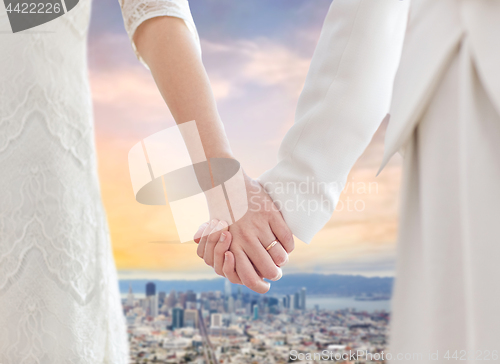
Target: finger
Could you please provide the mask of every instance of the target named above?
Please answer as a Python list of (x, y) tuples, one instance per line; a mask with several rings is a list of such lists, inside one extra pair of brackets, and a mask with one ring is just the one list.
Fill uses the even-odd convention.
[(208, 236), (207, 241), (205, 245), (204, 258), (203, 258), (206, 264), (213, 267), (214, 263), (214, 250), (223, 230), (227, 228), (227, 223), (221, 220), (213, 229)]
[(276, 237), (286, 252), (289, 254), (294, 250), (294, 240), (293, 235), (291, 231), (285, 222), (280, 212), (274, 211), (271, 216), (270, 221), (270, 225), (273, 232)]
[(229, 250), (230, 245), (232, 241), (232, 235), (227, 231), (223, 231), (220, 235), (219, 241), (217, 243), (214, 250), (214, 265), (213, 265), (215, 272), (219, 275), (224, 276), (223, 268), (224, 262), (224, 257), (225, 253)]
[[(270, 280), (277, 280), (282, 277), (281, 269), (276, 265), (271, 257), (265, 249), (260, 241), (257, 237), (252, 238), (254, 239), (247, 240), (243, 246), (244, 251), (250, 260), (261, 277), (266, 278)], [(243, 279), (241, 275), (238, 276)]]
[[(275, 264), (279, 267), (284, 266), (288, 261), (288, 254), (283, 247), (279, 241), (275, 236), (270, 229), (263, 232), (262, 236), (259, 237), (259, 239), (269, 255), (270, 255)], [(273, 242), (276, 241), (276, 243)]]
[(209, 224), (209, 222), (207, 222), (201, 225), (200, 226), (198, 230), (195, 234), (193, 238), (193, 240), (197, 243), (199, 243), (201, 239), (203, 233), (206, 228)]
[(218, 222), (218, 220), (216, 219), (212, 219), (214, 220), (211, 220), (210, 224), (206, 226), (205, 230), (203, 231), (202, 236), (199, 242), (197, 250), (197, 255), (201, 258), (203, 259), (204, 257), (205, 246), (209, 235)]
[(258, 293), (262, 294), (267, 292), (270, 288), (270, 283), (265, 281), (258, 275), (249, 259), (244, 251), (240, 250), (235, 250), (237, 251), (233, 252), (235, 260), (235, 266), (236, 272), (240, 278), (243, 284), (252, 290)]
[(232, 283), (237, 284), (242, 284), (242, 282), (235, 270), (235, 260), (234, 255), (232, 252), (228, 251), (224, 253), (224, 255), (223, 272), (225, 277)]

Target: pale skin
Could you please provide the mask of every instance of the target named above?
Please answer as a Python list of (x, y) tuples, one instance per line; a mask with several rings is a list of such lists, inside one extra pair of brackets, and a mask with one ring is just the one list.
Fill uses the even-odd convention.
[[(157, 17), (148, 20), (141, 24), (134, 35), (134, 39), (138, 52), (149, 67), (157, 85), (177, 124), (195, 120), (207, 158), (234, 158), (219, 115), (209, 80), (196, 45), (196, 41), (182, 19), (171, 17)], [(194, 240), (198, 242), (197, 254), (219, 274), (227, 277), (231, 282), (243, 284), (256, 292), (266, 293), (271, 285), (263, 279), (278, 280), (282, 275), (280, 267), (288, 261), (288, 255), (294, 248), (293, 236), (271, 199), (258, 183), (245, 175), (248, 198), (252, 197), (253, 211), (248, 211), (244, 217), (228, 228), (227, 223), (214, 219), (205, 226), (201, 226)], [(267, 252), (265, 248), (276, 238), (280, 242)]]

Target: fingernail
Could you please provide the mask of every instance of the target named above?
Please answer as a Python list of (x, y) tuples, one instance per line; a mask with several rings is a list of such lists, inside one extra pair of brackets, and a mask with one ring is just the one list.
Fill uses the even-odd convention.
[(219, 241), (222, 242), (226, 239), (226, 235), (224, 232), (222, 233), (221, 234)]
[(219, 222), (214, 229), (214, 231), (219, 231), (225, 229), (226, 225), (227, 224), (223, 221), (219, 221)]
[(209, 223), (207, 222), (201, 225), (200, 226), (198, 230), (198, 232), (203, 231), (201, 230), (205, 230)]
[(194, 236), (194, 239), (198, 239), (202, 237), (201, 236), (203, 232), (206, 228), (208, 225), (208, 223), (208, 222), (201, 225), (200, 226)]
[(228, 258), (229, 256), (229, 252), (225, 252), (224, 254), (225, 258)]
[(273, 279), (272, 280), (272, 281), (276, 281), (280, 279), (281, 279), (282, 275), (282, 271), (279, 267), (278, 270), (278, 275)]
[(212, 223), (207, 223), (204, 228), (202, 233), (202, 237), (205, 237), (209, 235), (213, 227), (212, 228)]
[(210, 224), (210, 227), (213, 227), (211, 228), (215, 227), (216, 223), (217, 225), (217, 220), (215, 219), (213, 219)]
[(289, 258), (287, 253), (286, 258), (286, 260), (281, 264), (278, 266), (280, 267), (284, 266), (287, 262), (288, 264)]

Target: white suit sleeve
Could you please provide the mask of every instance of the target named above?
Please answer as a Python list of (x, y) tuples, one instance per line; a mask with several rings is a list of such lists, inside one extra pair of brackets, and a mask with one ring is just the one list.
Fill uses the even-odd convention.
[(125, 27), (131, 41), (133, 49), (140, 61), (145, 64), (138, 53), (133, 40), (134, 33), (141, 23), (151, 18), (163, 16), (167, 16), (176, 17), (184, 20), (188, 28), (197, 42), (199, 51), (201, 52), (197, 30), (190, 11), (188, 0), (119, 0)]
[(297, 107), (294, 125), (287, 133), (280, 147), (277, 165), (262, 175), (259, 180), (278, 206), (293, 234), (308, 244), (313, 237), (329, 220), (335, 208), (351, 168), (366, 148), (389, 109), (395, 75), (399, 64), (409, 11), (409, 0), (334, 0), (327, 15)]

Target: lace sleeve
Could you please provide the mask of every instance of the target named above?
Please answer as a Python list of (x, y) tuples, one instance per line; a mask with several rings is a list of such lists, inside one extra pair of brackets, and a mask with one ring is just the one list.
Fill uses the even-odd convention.
[(125, 28), (128, 34), (134, 50), (139, 60), (147, 67), (145, 63), (138, 53), (133, 38), (135, 31), (141, 23), (151, 18), (162, 16), (167, 16), (176, 17), (184, 20), (188, 28), (196, 40), (200, 54), (201, 50), (198, 35), (195, 24), (190, 11), (188, 0), (119, 0), (124, 21)]

